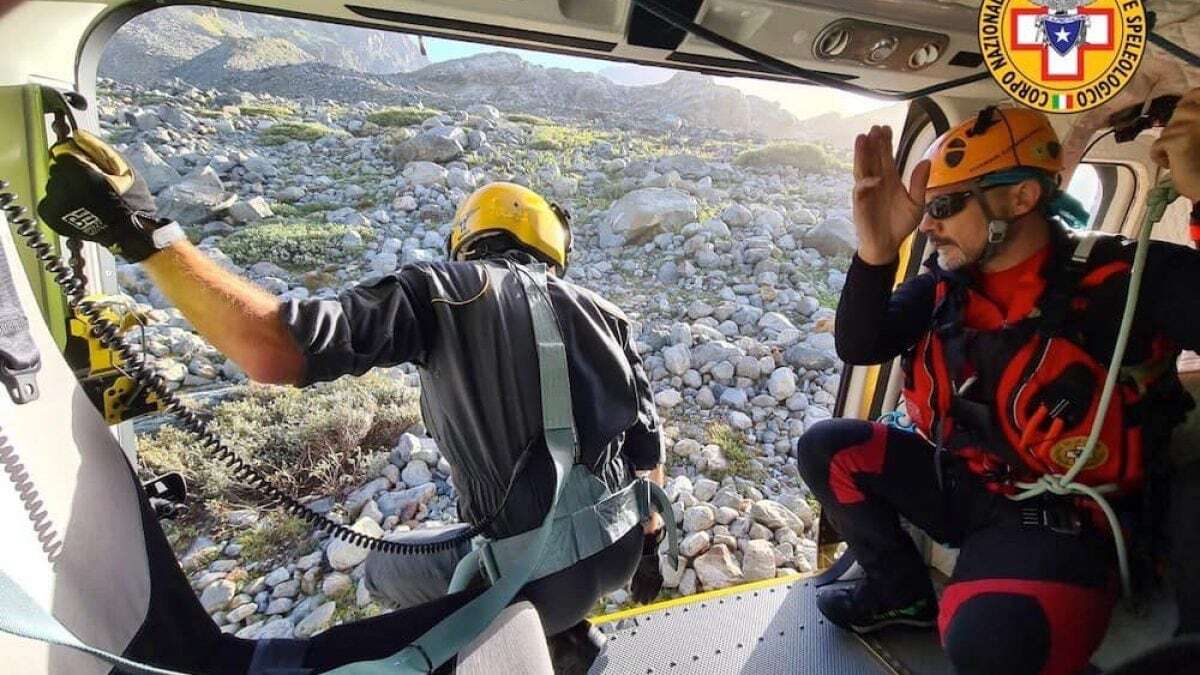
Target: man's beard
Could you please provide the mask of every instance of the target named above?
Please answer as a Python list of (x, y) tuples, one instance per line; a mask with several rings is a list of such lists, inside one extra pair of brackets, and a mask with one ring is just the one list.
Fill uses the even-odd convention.
[(937, 247), (937, 262), (939, 267), (943, 270), (949, 272), (955, 271), (967, 265), (968, 261), (962, 249), (958, 246), (947, 240), (933, 240), (933, 244)]

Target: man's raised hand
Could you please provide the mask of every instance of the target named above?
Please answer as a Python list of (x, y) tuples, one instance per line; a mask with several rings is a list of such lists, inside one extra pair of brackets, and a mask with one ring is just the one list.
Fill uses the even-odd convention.
[(914, 168), (908, 190), (902, 183), (895, 162), (892, 146), (892, 129), (887, 126), (873, 126), (869, 132), (856, 137), (854, 156), (854, 172), (853, 215), (859, 242), (858, 256), (865, 262), (876, 265), (889, 263), (896, 258), (899, 247), (912, 231), (916, 229), (922, 218), (925, 188), (929, 177), (929, 162), (925, 159)]

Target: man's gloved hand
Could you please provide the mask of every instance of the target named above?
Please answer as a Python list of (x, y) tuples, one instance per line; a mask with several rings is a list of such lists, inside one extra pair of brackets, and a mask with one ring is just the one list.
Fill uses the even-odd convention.
[(1193, 202), (1200, 201), (1200, 87), (1186, 93), (1177, 105), (1169, 123), (1151, 149), (1151, 156), (1154, 161), (1171, 171), (1173, 182), (1178, 192)]
[(656, 532), (644, 534), (642, 556), (631, 582), (631, 595), (636, 602), (643, 605), (654, 601), (657, 597), (662, 588), (664, 581), (659, 562), (658, 548), (665, 531), (661, 528)]
[(145, 182), (113, 148), (89, 133), (76, 130), (70, 140), (56, 145), (51, 150), (53, 157), (45, 196), (38, 205), (38, 214), (49, 227), (61, 235), (99, 243), (132, 262), (139, 262), (184, 236), (179, 226), (157, 220), (155, 204)]

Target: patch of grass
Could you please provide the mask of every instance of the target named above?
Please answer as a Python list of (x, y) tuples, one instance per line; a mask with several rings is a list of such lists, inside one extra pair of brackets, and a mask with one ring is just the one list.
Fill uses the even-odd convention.
[(281, 145), (294, 140), (313, 142), (326, 136), (340, 133), (321, 124), (309, 122), (280, 122), (259, 133), (258, 142), (263, 145)]
[(299, 544), (308, 539), (311, 528), (303, 519), (279, 512), (273, 512), (254, 527), (245, 531), (235, 540), (242, 546), (241, 557), (249, 561), (263, 561), (278, 554), (282, 551), (291, 551)]
[(353, 596), (351, 602), (345, 605), (338, 603), (333, 616), (333, 625), (353, 622), (378, 616), (383, 613), (382, 609), (375, 603), (371, 603), (363, 607), (358, 607), (353, 601)]
[(713, 472), (720, 475), (712, 477), (719, 482), (727, 475), (737, 476), (753, 480), (758, 478), (757, 472), (750, 465), (752, 455), (745, 445), (741, 434), (726, 424), (714, 422), (708, 425), (706, 429), (708, 442), (719, 446), (728, 464), (728, 469), (723, 472)]
[[(398, 380), (376, 373), (358, 378), (348, 378), (303, 388), (252, 385), (244, 388), (238, 398), (221, 402), (210, 411), (215, 432), (248, 463), (281, 489), (297, 497), (309, 494), (331, 495), (344, 488), (362, 483), (378, 465), (378, 455), (394, 446), (403, 432), (420, 420), (417, 391)], [(200, 504), (214, 499), (238, 504), (257, 497), (257, 493), (249, 489), (191, 435), (170, 424), (139, 439), (139, 456), (144, 474), (148, 477), (170, 471), (181, 471)]]
[(428, 108), (406, 107), (398, 107), (394, 108), (388, 108), (369, 114), (365, 120), (384, 127), (402, 127), (422, 124), (426, 119), (442, 114), (437, 110)]
[(551, 120), (541, 117), (529, 114), (515, 113), (504, 115), (505, 119), (514, 123), (520, 123), (534, 125), (550, 125), (554, 124)]
[(275, 118), (287, 117), (295, 114), (295, 110), (292, 106), (272, 104), (251, 104), (247, 105), (242, 105), (238, 107), (241, 115), (250, 116), (259, 116)]
[(794, 142), (790, 141), (770, 144), (759, 148), (744, 151), (736, 156), (733, 163), (739, 166), (752, 167), (786, 166), (795, 167), (806, 173), (830, 174), (848, 171), (849, 167), (843, 161), (832, 155), (823, 147), (812, 143)]
[(221, 249), (240, 265), (251, 265), (260, 261), (268, 261), (294, 272), (310, 270), (341, 257), (340, 244), (341, 238), (352, 230), (356, 231), (365, 239), (373, 237), (375, 233), (369, 228), (330, 223), (290, 222), (278, 222), (243, 228), (226, 237), (221, 244)]
[(529, 148), (536, 150), (571, 150), (584, 148), (599, 140), (607, 140), (609, 134), (585, 128), (549, 124), (536, 127)]

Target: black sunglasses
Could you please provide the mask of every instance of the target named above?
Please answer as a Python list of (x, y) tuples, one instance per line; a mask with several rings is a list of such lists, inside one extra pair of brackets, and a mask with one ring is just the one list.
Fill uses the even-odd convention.
[(981, 192), (997, 187), (1001, 185), (989, 185), (991, 186), (977, 187), (963, 191), (938, 195), (925, 204), (924, 212), (934, 219), (947, 219), (961, 212), (966, 206), (970, 198)]

